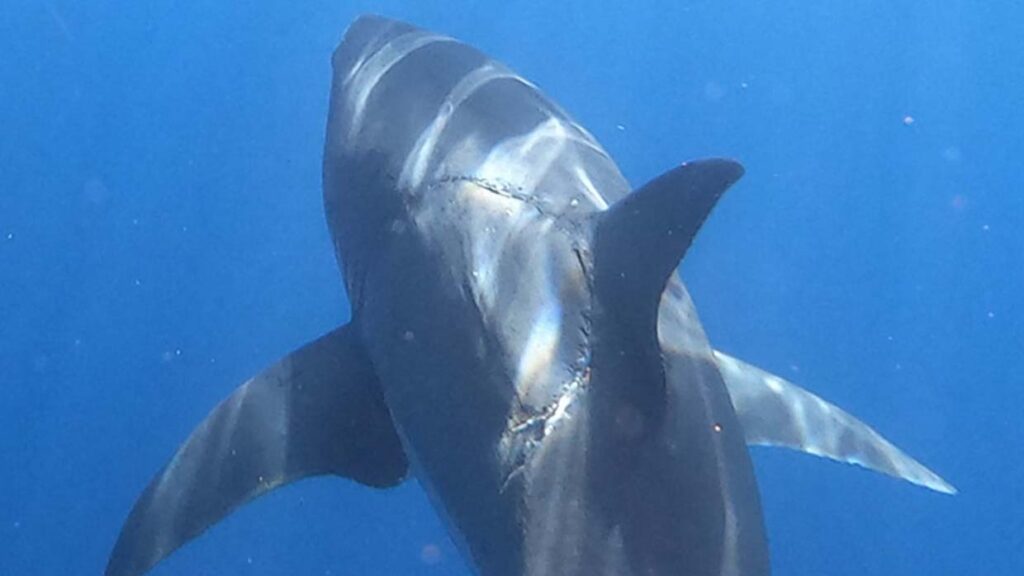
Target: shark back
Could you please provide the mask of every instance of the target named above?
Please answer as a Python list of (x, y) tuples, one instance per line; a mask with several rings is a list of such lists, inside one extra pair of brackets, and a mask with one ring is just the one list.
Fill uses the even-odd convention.
[(712, 161), (681, 166), (634, 193), (596, 140), (529, 82), (474, 49), (449, 38), (376, 17), (364, 17), (351, 26), (334, 57), (334, 77), (324, 163), (325, 206), (361, 333), (410, 463), (471, 562), (486, 576), (611, 575), (689, 573), (704, 576), (756, 576), (768, 573), (759, 505), (744, 441), (699, 322), (694, 328), (698, 356), (665, 365), (656, 336), (660, 296), (694, 234), (721, 193), (743, 173), (735, 162)]

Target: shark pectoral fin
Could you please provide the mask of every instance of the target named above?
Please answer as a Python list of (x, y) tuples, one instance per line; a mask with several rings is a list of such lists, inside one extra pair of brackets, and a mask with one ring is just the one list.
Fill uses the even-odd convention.
[(595, 286), (600, 292), (600, 298), (614, 306), (624, 319), (633, 319), (654, 326), (661, 295), (671, 274), (675, 271), (700, 227), (722, 194), (743, 175), (743, 167), (734, 161), (723, 159), (707, 159), (686, 163), (661, 175), (630, 194), (599, 215), (594, 236), (594, 262)]
[(397, 485), (407, 474), (407, 460), (380, 393), (372, 366), (365, 356), (355, 331), (346, 325), (302, 347), (243, 385), (210, 413), (145, 490), (132, 509), (109, 560), (105, 576), (134, 576), (142, 573), (239, 506), (283, 484), (309, 476), (331, 474), (342, 476), (376, 488)]
[(956, 489), (936, 474), (889, 442), (874, 430), (848, 413), (790, 382), (715, 350), (714, 355), (749, 445), (781, 446), (847, 463), (855, 464), (902, 479), (939, 492), (955, 494)]

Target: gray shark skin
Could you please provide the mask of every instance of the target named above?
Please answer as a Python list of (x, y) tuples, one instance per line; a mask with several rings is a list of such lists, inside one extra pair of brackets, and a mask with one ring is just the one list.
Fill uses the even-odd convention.
[(422, 484), (470, 566), (481, 576), (761, 576), (771, 573), (759, 497), (747, 445), (778, 445), (868, 467), (945, 493), (954, 488), (852, 416), (795, 385), (711, 348), (676, 269), (718, 198), (744, 173), (738, 163), (720, 158), (686, 163), (633, 191), (596, 140), (529, 82), (465, 44), (398, 22), (367, 15), (351, 25), (336, 53), (323, 168), (325, 212), (352, 306), (352, 322), (303, 347), (246, 383), (207, 417), (138, 499), (111, 554), (106, 576), (138, 576), (237, 507), (277, 486), (312, 475), (332, 474), (382, 489), (413, 475)]

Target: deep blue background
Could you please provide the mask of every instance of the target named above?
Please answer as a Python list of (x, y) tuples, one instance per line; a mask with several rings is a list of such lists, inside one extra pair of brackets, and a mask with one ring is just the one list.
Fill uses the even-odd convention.
[[(863, 418), (962, 489), (957, 498), (935, 494), (881, 476), (785, 451), (755, 450), (776, 574), (1020, 574), (1024, 566), (1024, 426), (1020, 421), (1024, 399), (1024, 200), (1018, 175), (1024, 140), (1024, 10), (1017, 2), (797, 1), (618, 3), (589, 1), (239, 2), (4, 0), (0, 26), (0, 574), (98, 574), (135, 496), (206, 412), (240, 383), (276, 358), (345, 320), (349, 314), (322, 217), (319, 178), (332, 49), (358, 12), (379, 12), (464, 39), (502, 60), (541, 86), (600, 138), (635, 185), (684, 159), (715, 154), (740, 158), (748, 173), (709, 220), (683, 270), (716, 346), (795, 380)], [(379, 493), (330, 477), (285, 488), (246, 507), (155, 570), (153, 575), (467, 574), (417, 485)]]

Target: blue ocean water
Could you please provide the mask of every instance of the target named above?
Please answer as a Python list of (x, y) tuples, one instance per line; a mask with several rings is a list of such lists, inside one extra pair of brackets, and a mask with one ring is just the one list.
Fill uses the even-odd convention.
[[(748, 173), (708, 220), (683, 269), (714, 345), (789, 378), (858, 415), (956, 485), (962, 493), (951, 498), (851, 467), (779, 450), (753, 449), (776, 574), (1020, 574), (1024, 566), (1024, 427), (1019, 420), (1024, 399), (1024, 198), (1017, 173), (1024, 142), (1024, 8), (1014, 2), (648, 2), (293, 2), (225, 3), (6, 0), (0, 12), (0, 535), (0, 574), (99, 574), (134, 498), (208, 410), (240, 383), (285, 353), (348, 319), (348, 309), (321, 212), (320, 167), (332, 51), (348, 23), (365, 11), (395, 17), (471, 42), (537, 83), (594, 133), (636, 185), (685, 159), (721, 154), (741, 159)], [(151, 572), (157, 575), (469, 574), (415, 483), (382, 493), (326, 477), (281, 489), (239, 511)]]

